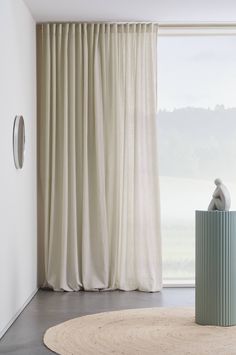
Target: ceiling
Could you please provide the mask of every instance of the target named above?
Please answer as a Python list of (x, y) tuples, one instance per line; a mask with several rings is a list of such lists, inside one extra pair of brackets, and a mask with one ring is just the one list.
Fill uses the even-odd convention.
[(38, 22), (57, 21), (156, 21), (160, 23), (190, 23), (213, 22), (236, 22), (236, 0), (24, 0), (36, 21)]

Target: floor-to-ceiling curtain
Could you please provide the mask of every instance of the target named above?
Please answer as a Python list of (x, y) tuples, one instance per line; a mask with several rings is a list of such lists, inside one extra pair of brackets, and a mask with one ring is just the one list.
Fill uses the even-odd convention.
[(157, 291), (161, 289), (161, 247), (156, 118), (156, 84), (157, 26), (153, 24), (71, 24), (43, 24), (37, 26), (38, 94), (38, 179), (40, 267), (44, 285), (51, 287), (55, 290), (78, 290), (111, 289)]

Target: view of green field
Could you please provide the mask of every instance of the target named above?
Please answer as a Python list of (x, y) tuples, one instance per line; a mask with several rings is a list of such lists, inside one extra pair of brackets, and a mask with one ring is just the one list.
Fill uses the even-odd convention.
[[(195, 280), (195, 275), (195, 210), (200, 209), (207, 209), (214, 187), (213, 181), (174, 178), (160, 176), (161, 205), (162, 225), (163, 266), (163, 273), (164, 279), (167, 283), (172, 281), (176, 282), (181, 281), (188, 283)], [(236, 209), (236, 183), (226, 182), (231, 193), (232, 203), (232, 209)]]
[[(214, 179), (219, 176), (229, 189), (232, 201), (231, 208), (236, 210), (236, 109), (227, 110), (223, 109), (209, 110), (191, 108), (176, 110), (172, 112), (160, 112), (158, 116), (159, 134), (159, 152), (160, 178), (162, 228), (163, 274), (165, 283), (190, 283), (195, 281), (195, 210), (207, 210), (215, 187)], [(181, 176), (184, 172), (185, 177)]]

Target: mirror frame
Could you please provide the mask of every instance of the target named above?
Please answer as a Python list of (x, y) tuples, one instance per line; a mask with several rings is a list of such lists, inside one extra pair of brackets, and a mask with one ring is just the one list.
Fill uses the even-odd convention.
[[(22, 169), (24, 163), (25, 147), (25, 126), (24, 119), (22, 115), (19, 115), (15, 116), (13, 128), (13, 151), (14, 161), (16, 169)], [(19, 136), (20, 132), (19, 131), (21, 124), (22, 123), (23, 130), (22, 135), (23, 133), (23, 142), (21, 151), (19, 151)]]

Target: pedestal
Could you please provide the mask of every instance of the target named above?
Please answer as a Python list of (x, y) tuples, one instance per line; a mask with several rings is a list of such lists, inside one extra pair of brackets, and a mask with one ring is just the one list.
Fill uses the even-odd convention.
[(196, 323), (206, 325), (212, 325), (227, 326), (236, 325), (236, 211), (196, 211), (196, 276), (195, 309)]

